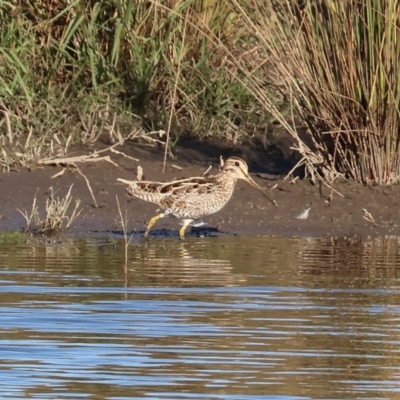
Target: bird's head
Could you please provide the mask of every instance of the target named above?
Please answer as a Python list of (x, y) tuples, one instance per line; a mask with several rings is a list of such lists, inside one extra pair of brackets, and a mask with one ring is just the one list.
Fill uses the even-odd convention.
[(268, 194), (250, 177), (247, 164), (243, 159), (236, 157), (230, 157), (224, 162), (222, 172), (226, 174), (235, 179), (240, 179), (244, 180), (257, 190), (272, 203), (275, 205), (277, 205), (276, 201), (270, 198)]

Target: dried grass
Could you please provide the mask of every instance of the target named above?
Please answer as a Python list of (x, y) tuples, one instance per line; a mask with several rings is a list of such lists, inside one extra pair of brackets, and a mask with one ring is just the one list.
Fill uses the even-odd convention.
[(31, 233), (52, 234), (56, 232), (68, 230), (81, 212), (79, 208), (80, 203), (80, 199), (75, 199), (75, 203), (70, 213), (69, 210), (73, 200), (73, 197), (71, 193), (73, 185), (71, 185), (66, 195), (62, 198), (56, 197), (52, 187), (50, 189), (50, 194), (46, 201), (45, 210), (45, 215), (44, 219), (41, 219), (37, 204), (37, 191), (34, 197), (31, 210), (29, 212), (25, 209), (24, 211), (18, 210), (26, 220), (26, 231)]
[(127, 211), (125, 209), (125, 216), (123, 216), (120, 205), (119, 200), (117, 195), (116, 197), (117, 205), (120, 218), (121, 228), (122, 226), (124, 237), (124, 270), (125, 276), (127, 276), (128, 268), (128, 248), (133, 236), (133, 232), (128, 238), (128, 222), (129, 220), (127, 215)]
[(312, 181), (322, 179), (331, 185), (338, 177), (351, 178), (361, 183), (385, 185), (400, 183), (400, 81), (398, 77), (400, 69), (400, 31), (399, 6), (397, 0), (351, 0), (343, 2), (339, 0), (298, 2), (289, 0), (249, 1), (245, 4), (238, 0), (234, 0), (236, 7), (255, 34), (259, 44), (269, 55), (269, 62), (276, 74), (276, 83), (292, 105), (293, 113), (301, 119), (308, 128), (311, 140), (306, 143), (297, 133), (294, 122), (289, 123), (286, 115), (282, 115), (266, 94), (256, 72), (247, 72), (246, 82), (267, 110), (272, 113), (293, 136), (296, 143), (295, 148), (303, 157), (298, 166), (304, 164)]

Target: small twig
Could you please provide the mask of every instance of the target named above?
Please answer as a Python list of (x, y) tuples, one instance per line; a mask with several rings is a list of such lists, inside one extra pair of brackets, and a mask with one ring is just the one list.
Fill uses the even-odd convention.
[(30, 126), (29, 131), (25, 144), (25, 149), (28, 149), (30, 145), (30, 141), (32, 136), (33, 130), (32, 126), (31, 128)]
[(203, 174), (203, 177), (205, 175), (211, 170), (212, 166), (211, 164)]
[(344, 198), (344, 195), (343, 195), (331, 186), (326, 182), (323, 180), (321, 180), (323, 184), (327, 186), (327, 187), (331, 189), (331, 193), (334, 192), (343, 198)]
[(126, 277), (128, 270), (128, 247), (130, 243), (133, 236), (133, 232), (130, 236), (128, 240), (128, 221), (127, 212), (125, 212), (125, 218), (123, 217), (118, 197), (117, 195), (116, 198), (120, 219), (120, 220), (124, 235), (125, 246), (124, 247), (124, 272)]
[[(8, 109), (4, 107), (7, 110), (2, 112), (5, 117), (7, 126), (7, 130), (8, 134), (9, 142), (11, 145), (13, 142), (13, 137), (11, 125), (9, 114), (9, 113)], [(2, 103), (4, 104), (3, 101)]]
[(285, 182), (292, 174), (295, 170), (305, 163), (306, 163), (306, 157), (302, 157), (297, 163), (286, 175), (284, 179)]
[(75, 166), (77, 171), (85, 180), (90, 193), (92, 198), (94, 202), (95, 207), (98, 208), (98, 205), (95, 197), (92, 190), (90, 183), (88, 179), (81, 171), (77, 166)]
[(89, 155), (61, 158), (50, 158), (37, 161), (39, 165), (53, 165), (57, 166), (62, 165), (66, 166), (84, 162), (93, 162), (106, 161), (118, 167), (118, 164), (114, 163), (108, 156), (99, 157), (98, 152), (96, 152)]
[(371, 223), (375, 226), (380, 226), (376, 222), (372, 215), (364, 208), (362, 210), (364, 214), (363, 217), (365, 220)]
[(50, 177), (52, 178), (49, 179), (54, 179), (58, 177), (63, 175), (65, 173), (66, 169), (67, 168), (63, 168), (60, 172), (57, 173)]
[(115, 148), (110, 148), (109, 150), (114, 153), (117, 154), (122, 155), (122, 156), (130, 159), (134, 161), (139, 162), (139, 159), (129, 156), (124, 153), (114, 149)]
[(143, 168), (139, 165), (137, 168), (137, 181), (142, 181), (143, 179)]
[[(32, 228), (34, 224), (32, 223), (34, 219), (38, 219), (38, 209), (36, 205), (37, 194), (39, 189), (38, 187), (37, 189), (34, 196), (31, 212), (28, 215), (28, 212), (25, 208), (24, 212), (17, 208), (17, 209), (25, 219), (26, 220), (27, 228), (28, 231)], [(35, 223), (36, 225), (36, 220)]]

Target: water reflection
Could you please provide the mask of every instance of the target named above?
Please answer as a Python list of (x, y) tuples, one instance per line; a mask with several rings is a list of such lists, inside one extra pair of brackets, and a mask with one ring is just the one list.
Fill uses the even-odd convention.
[(123, 242), (116, 240), (71, 240), (49, 241), (13, 235), (0, 237), (0, 373), (2, 398), (69, 398), (80, 397), (120, 399), (234, 399), (395, 398), (399, 388), (399, 238), (389, 237), (368, 240), (321, 238), (240, 237), (140, 242), (130, 245), (127, 277), (123, 271), (124, 257)]

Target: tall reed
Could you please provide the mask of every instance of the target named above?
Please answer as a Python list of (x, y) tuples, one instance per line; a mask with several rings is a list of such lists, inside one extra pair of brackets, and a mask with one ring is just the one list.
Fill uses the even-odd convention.
[(280, 116), (272, 103), (266, 100), (258, 80), (249, 78), (250, 85), (263, 101), (265, 107), (282, 121), (295, 138), (308, 170), (314, 177), (332, 181), (340, 175), (363, 183), (385, 185), (400, 182), (400, 25), (400, 5), (398, 0), (333, 0), (299, 1), (291, 0), (249, 1), (245, 3), (233, 0), (247, 24), (256, 35), (258, 43), (270, 56), (270, 73), (275, 74), (281, 90), (293, 105), (293, 111), (306, 125), (311, 137), (311, 143), (301, 139), (293, 126), (287, 124), (286, 116)]

